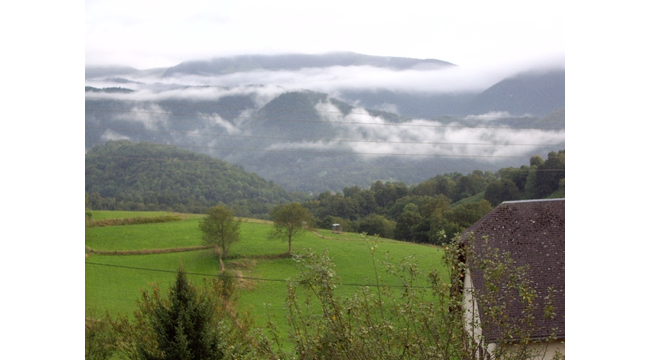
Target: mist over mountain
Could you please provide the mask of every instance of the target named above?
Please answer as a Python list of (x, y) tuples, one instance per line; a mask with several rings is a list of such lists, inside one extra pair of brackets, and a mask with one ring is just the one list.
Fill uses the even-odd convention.
[[(564, 148), (564, 70), (529, 73), (490, 82), (479, 91), (404, 91), (404, 84), (391, 88), (373, 87), (380, 80), (370, 80), (365, 90), (363, 81), (349, 88), (347, 74), (354, 80), (372, 79), (377, 74), (385, 75), (388, 82), (398, 83), (400, 79), (435, 79), (459, 67), (442, 61), (379, 57), (347, 53), (321, 55), (244, 56), (202, 61), (190, 61), (168, 69), (136, 70), (131, 68), (91, 69), (86, 71), (86, 149), (110, 140), (144, 141), (172, 145), (207, 154), (245, 168), (292, 191), (320, 192), (328, 190), (340, 191), (343, 187), (357, 185), (364, 187), (376, 180), (391, 181), (420, 182), (439, 174), (454, 172), (470, 172), (477, 169), (494, 171), (504, 167), (525, 165), (531, 156)], [(423, 83), (412, 80), (415, 87)]]
[(444, 61), (433, 59), (417, 59), (397, 57), (386, 57), (372, 56), (347, 52), (331, 53), (320, 55), (295, 54), (273, 55), (247, 55), (198, 61), (187, 61), (168, 69), (164, 72), (163, 77), (170, 77), (178, 74), (193, 75), (219, 75), (240, 72), (248, 72), (258, 70), (298, 70), (306, 68), (322, 68), (338, 66), (368, 66), (400, 70), (411, 69), (435, 69), (454, 65)]

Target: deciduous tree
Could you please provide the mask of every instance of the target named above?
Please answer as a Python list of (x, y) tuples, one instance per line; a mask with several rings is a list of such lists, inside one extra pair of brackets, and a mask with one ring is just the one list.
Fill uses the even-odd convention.
[(220, 259), (227, 257), (230, 246), (234, 243), (240, 240), (239, 234), (240, 222), (234, 218), (234, 211), (223, 205), (212, 207), (208, 212), (208, 216), (199, 223), (199, 227), (203, 234), (203, 239), (206, 244), (213, 244), (219, 249), (218, 253)]
[(308, 210), (299, 204), (297, 203), (291, 203), (289, 204), (282, 204), (277, 206), (271, 211), (271, 215), (274, 222), (274, 228), (270, 235), (271, 238), (277, 238), (288, 241), (289, 245), (289, 249), (288, 253), (291, 254), (292, 248), (292, 240), (298, 235), (312, 225), (312, 217)]

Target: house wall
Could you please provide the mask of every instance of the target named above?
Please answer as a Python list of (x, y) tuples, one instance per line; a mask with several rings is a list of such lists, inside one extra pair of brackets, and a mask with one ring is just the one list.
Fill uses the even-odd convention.
[[(480, 317), (477, 304), (473, 296), (473, 285), (470, 270), (466, 269), (463, 286), (463, 294), (464, 300), (463, 304), (465, 329), (470, 335), (476, 343), (480, 343), (480, 339), (482, 332)], [(487, 347), (488, 353), (492, 354), (496, 346), (497, 345), (490, 343)]]

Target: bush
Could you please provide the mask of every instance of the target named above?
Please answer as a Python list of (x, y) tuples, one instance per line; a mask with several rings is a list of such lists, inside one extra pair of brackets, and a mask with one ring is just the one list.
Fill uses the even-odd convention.
[[(386, 273), (401, 285), (397, 287), (386, 286), (377, 269), (377, 242), (368, 242), (375, 267), (375, 286), (362, 286), (352, 297), (337, 297), (338, 280), (332, 260), (327, 253), (317, 254), (310, 251), (294, 257), (301, 270), (297, 286), (290, 283), (288, 289), (287, 307), (292, 339), (299, 359), (478, 359), (488, 344), (482, 337), (473, 335), (480, 327), (493, 322), (503, 323), (503, 307), (494, 312), (495, 316), (486, 316), (480, 324), (466, 318), (464, 294), (470, 293), (480, 301), (492, 301), (505, 291), (517, 295), (503, 306), (522, 306), (521, 321), (508, 322), (507, 338), (499, 339), (498, 343), (519, 339), (520, 346), (516, 353), (498, 348), (493, 353), (494, 359), (533, 359), (540, 355), (532, 346), (534, 342), (526, 326), (531, 310), (528, 300), (535, 295), (531, 291), (524, 267), (517, 267), (506, 254), (495, 250), (488, 258), (480, 259), (473, 256), (471, 243), (463, 246), (456, 240), (445, 248), (445, 261), (449, 272), (444, 274), (433, 271), (427, 273), (420, 270), (412, 257), (406, 258), (396, 265), (386, 256), (383, 266)], [(471, 289), (463, 289), (463, 274), (467, 266), (462, 259), (471, 259), (486, 272), (493, 275), (492, 291), (480, 294)]]

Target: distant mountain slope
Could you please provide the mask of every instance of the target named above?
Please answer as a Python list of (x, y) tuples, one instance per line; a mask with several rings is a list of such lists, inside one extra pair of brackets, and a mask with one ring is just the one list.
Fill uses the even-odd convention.
[(377, 109), (392, 107), (401, 115), (411, 117), (434, 118), (438, 116), (464, 116), (485, 114), (491, 112), (507, 112), (514, 116), (521, 116), (528, 115), (541, 117), (565, 105), (565, 70), (556, 70), (542, 73), (525, 73), (506, 79), (479, 93), (409, 93), (378, 89), (366, 90), (345, 90), (340, 93), (343, 100), (365, 107)]
[(166, 70), (163, 76), (168, 77), (177, 74), (210, 75), (216, 75), (257, 70), (297, 70), (305, 68), (318, 68), (336, 66), (371, 66), (398, 69), (424, 68), (431, 69), (456, 65), (444, 61), (433, 59), (418, 59), (398, 57), (387, 57), (373, 56), (347, 52), (316, 55), (300, 54), (268, 55), (246, 55), (231, 57), (218, 58), (202, 61), (187, 61)]
[(126, 75), (130, 75), (138, 73), (140, 71), (137, 69), (132, 67), (120, 66), (86, 66), (85, 69), (85, 78), (87, 79), (103, 77), (112, 76)]
[(86, 85), (85, 90), (86, 92), (107, 93), (131, 93), (135, 91), (131, 89), (118, 87), (98, 88), (87, 86)]
[(109, 142), (89, 149), (85, 157), (85, 189), (88, 194), (98, 193), (103, 197), (116, 198), (116, 201), (130, 201), (136, 203), (163, 205), (163, 206), (182, 203), (186, 211), (201, 211), (220, 202), (242, 210), (251, 209), (252, 215), (266, 213), (271, 205), (303, 199), (297, 194), (293, 194), (255, 174), (244, 171), (240, 166), (233, 166), (223, 161), (172, 146), (142, 142), (137, 143), (122, 140)]
[[(328, 190), (339, 191), (348, 186), (364, 185), (377, 180), (416, 183), (447, 171), (470, 172), (477, 169), (495, 171), (502, 167), (523, 165), (535, 153), (543, 154), (562, 146), (564, 121), (548, 121), (535, 117), (508, 117), (487, 121), (480, 118), (445, 117), (429, 121), (408, 119), (392, 113), (355, 107), (324, 94), (312, 91), (285, 91), (268, 98), (268, 88), (240, 87), (236, 92), (226, 92), (212, 99), (204, 96), (191, 97), (199, 90), (215, 95), (224, 89), (194, 87), (174, 92), (174, 98), (162, 94), (157, 100), (137, 101), (138, 91), (131, 95), (99, 96), (89, 91), (86, 100), (86, 149), (109, 140), (125, 139), (134, 142), (144, 141), (177, 146), (194, 150), (245, 168), (292, 191), (319, 192)], [(483, 159), (493, 154), (498, 155), (488, 162)]]
[(493, 112), (506, 111), (515, 116), (522, 116), (527, 114), (535, 116), (544, 116), (557, 109), (565, 106), (565, 70), (558, 70), (540, 73), (525, 73), (503, 80), (479, 94), (467, 103), (464, 107), (465, 113), (475, 115)]
[(469, 114), (464, 108), (467, 103), (478, 94), (474, 93), (414, 93), (400, 92), (382, 89), (362, 90), (345, 90), (340, 92), (341, 99), (348, 102), (357, 104), (363, 107), (375, 109), (386, 109), (394, 107), (393, 111), (407, 117), (412, 117), (428, 119), (434, 118), (440, 116), (465, 116)]
[(542, 121), (553, 122), (565, 122), (565, 107), (563, 107), (547, 115), (543, 118), (541, 119)]

